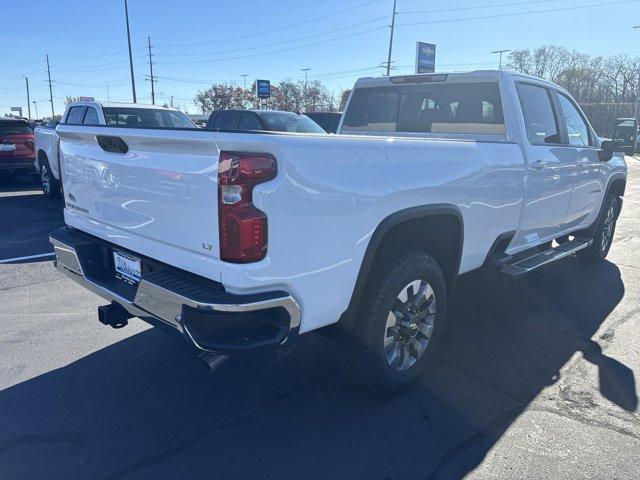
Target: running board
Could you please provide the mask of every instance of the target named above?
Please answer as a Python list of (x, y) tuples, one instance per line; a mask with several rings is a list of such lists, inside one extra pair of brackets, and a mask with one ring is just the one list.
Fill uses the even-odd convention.
[(583, 238), (576, 238), (568, 242), (533, 255), (503, 267), (501, 272), (512, 277), (519, 277), (524, 275), (543, 266), (569, 256), (580, 250), (588, 247), (591, 243), (593, 239)]

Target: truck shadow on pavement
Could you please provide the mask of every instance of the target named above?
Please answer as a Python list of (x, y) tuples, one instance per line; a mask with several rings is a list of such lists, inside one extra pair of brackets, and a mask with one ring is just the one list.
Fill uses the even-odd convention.
[(315, 478), (459, 478), (474, 469), (515, 420), (546, 387), (560, 380), (560, 371), (577, 352), (600, 369), (600, 393), (612, 403), (630, 412), (637, 408), (632, 370), (604, 354), (601, 347), (615, 331), (604, 332), (595, 343), (591, 338), (625, 294), (618, 267), (611, 263), (585, 266), (572, 259), (552, 269), (514, 283), (504, 281), (486, 272), (462, 278), (448, 321), (448, 328), (434, 363), (417, 384), (404, 394), (388, 399), (376, 398), (346, 382), (337, 372), (329, 341), (318, 335), (304, 335), (289, 349), (232, 359), (212, 375), (203, 371), (189, 347), (152, 328), (61, 367), (0, 392), (0, 478), (7, 478)]

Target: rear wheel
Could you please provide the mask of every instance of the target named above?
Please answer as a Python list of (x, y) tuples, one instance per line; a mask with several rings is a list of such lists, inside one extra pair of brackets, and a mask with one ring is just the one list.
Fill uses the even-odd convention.
[(604, 210), (595, 231), (592, 244), (588, 247), (577, 252), (578, 257), (582, 260), (592, 262), (602, 261), (607, 255), (610, 249), (615, 231), (615, 227), (621, 204), (619, 198), (614, 195), (609, 195), (605, 200)]
[(393, 394), (407, 387), (428, 364), (434, 345), (443, 329), (446, 316), (446, 289), (442, 271), (434, 259), (420, 252), (408, 252), (388, 258), (375, 268), (363, 299), (363, 303), (350, 336), (340, 343), (340, 367), (348, 379), (381, 395)]
[(42, 190), (44, 194), (47, 198), (60, 198), (60, 184), (58, 180), (54, 177), (51, 171), (48, 160), (45, 156), (44, 158), (40, 160), (40, 183)]

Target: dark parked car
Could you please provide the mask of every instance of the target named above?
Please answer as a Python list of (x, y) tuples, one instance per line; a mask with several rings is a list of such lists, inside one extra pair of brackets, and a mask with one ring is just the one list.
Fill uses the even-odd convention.
[[(631, 155), (639, 149), (640, 136), (638, 134), (638, 124), (636, 120), (632, 118), (618, 118), (616, 121), (616, 125), (614, 129), (613, 139), (618, 146), (618, 148), (626, 154)], [(635, 149), (634, 146), (634, 141), (635, 143)]]
[(319, 125), (328, 133), (336, 133), (342, 116), (342, 112), (310, 112), (305, 114)]
[(8, 118), (0, 118), (0, 173), (7, 174), (36, 174), (35, 166), (34, 134), (27, 120)]
[(256, 130), (307, 133), (326, 133), (321, 127), (307, 116), (297, 113), (273, 110), (221, 110), (212, 112), (207, 123), (206, 128), (228, 131), (252, 131)]

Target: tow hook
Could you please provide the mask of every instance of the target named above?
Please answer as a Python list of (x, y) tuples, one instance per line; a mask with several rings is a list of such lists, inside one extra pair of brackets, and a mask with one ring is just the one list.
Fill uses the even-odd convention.
[(229, 357), (225, 355), (222, 355), (210, 352), (202, 352), (198, 357), (203, 363), (204, 368), (210, 372), (213, 372), (227, 361)]
[(98, 318), (101, 323), (112, 327), (113, 328), (118, 329), (124, 327), (128, 324), (128, 319), (133, 317), (124, 307), (115, 302), (108, 305), (100, 306), (98, 308)]

